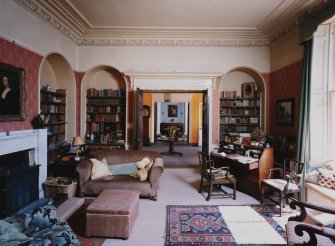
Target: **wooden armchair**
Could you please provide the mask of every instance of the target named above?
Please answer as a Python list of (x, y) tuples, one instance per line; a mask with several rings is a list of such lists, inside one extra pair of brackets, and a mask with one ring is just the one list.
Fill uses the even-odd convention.
[[(201, 193), (203, 188), (208, 188), (208, 195), (206, 199), (208, 202), (211, 196), (215, 196), (232, 197), (235, 201), (236, 197), (236, 180), (229, 170), (229, 167), (225, 167), (215, 168), (214, 165), (214, 161), (209, 159), (207, 155), (203, 152), (198, 152), (200, 168), (201, 172), (201, 178), (200, 182), (199, 193)], [(229, 193), (222, 188), (223, 185), (227, 185), (232, 187), (233, 191)], [(213, 187), (217, 187), (216, 188), (223, 193), (217, 193), (213, 194)], [(206, 181), (208, 184), (204, 185)]]
[(287, 245), (325, 245), (329, 246), (331, 245), (335, 245), (335, 220), (333, 220), (331, 224), (325, 225), (319, 224), (317, 220), (314, 219), (306, 209), (314, 210), (329, 214), (335, 215), (335, 208), (319, 204), (304, 203), (299, 201), (293, 200), (290, 204), (291, 209), (297, 209), (298, 206), (301, 211), (300, 215), (294, 217), (290, 217), (286, 227)]
[[(300, 179), (304, 164), (294, 159), (285, 159), (283, 168), (274, 168), (270, 169), (268, 177), (261, 182), (261, 203), (263, 204), (265, 196), (270, 200), (276, 203), (280, 206), (280, 216), (282, 216), (283, 201), (285, 200), (288, 205), (289, 203), (289, 197), (293, 195), (291, 194), (298, 193), (300, 197)], [(272, 198), (272, 194), (268, 195), (265, 194), (265, 188), (268, 192), (271, 191), (278, 193), (278, 200)]]

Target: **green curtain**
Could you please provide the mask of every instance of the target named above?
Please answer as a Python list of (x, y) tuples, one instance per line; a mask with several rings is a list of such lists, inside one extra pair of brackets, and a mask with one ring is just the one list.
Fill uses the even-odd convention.
[(303, 180), (301, 195), (301, 199), (305, 202), (305, 191), (304, 187), (305, 173), (307, 169), (308, 163), (309, 149), (309, 128), (310, 124), (309, 120), (310, 114), (311, 85), (312, 58), (313, 47), (313, 38), (304, 42), (303, 66), (302, 75), (301, 87), (300, 100), (299, 125), (298, 139), (297, 156), (298, 160), (306, 164), (303, 173), (302, 182)]

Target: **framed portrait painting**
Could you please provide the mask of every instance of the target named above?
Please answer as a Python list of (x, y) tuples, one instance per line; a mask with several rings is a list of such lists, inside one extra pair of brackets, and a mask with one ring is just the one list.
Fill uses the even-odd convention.
[(178, 109), (177, 105), (168, 105), (168, 117), (177, 117), (178, 115)]
[(294, 100), (293, 98), (289, 98), (291, 99), (279, 100), (277, 102), (277, 124), (284, 125), (293, 125), (294, 113)]
[(0, 63), (0, 80), (1, 78), (0, 87), (0, 121), (8, 121), (23, 120), (25, 119), (24, 100), (24, 71), (22, 68), (18, 68), (4, 63)]

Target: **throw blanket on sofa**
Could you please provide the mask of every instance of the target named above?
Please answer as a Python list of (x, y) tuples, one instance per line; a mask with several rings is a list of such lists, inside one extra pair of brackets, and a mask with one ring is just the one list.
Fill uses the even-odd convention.
[(112, 175), (130, 175), (138, 170), (137, 165), (134, 163), (124, 163), (120, 164), (117, 164), (109, 165), (109, 170), (111, 171)]

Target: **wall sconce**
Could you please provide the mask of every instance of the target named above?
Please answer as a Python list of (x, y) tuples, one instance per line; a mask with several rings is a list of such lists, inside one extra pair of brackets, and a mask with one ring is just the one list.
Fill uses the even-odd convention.
[(171, 102), (171, 93), (164, 93), (164, 102)]

